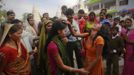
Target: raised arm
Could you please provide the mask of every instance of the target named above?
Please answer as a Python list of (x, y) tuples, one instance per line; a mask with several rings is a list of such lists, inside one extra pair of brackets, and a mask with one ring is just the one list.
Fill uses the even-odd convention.
[(89, 35), (89, 33), (78, 33), (74, 30), (73, 29), (71, 26), (71, 24), (68, 24), (68, 27), (72, 35), (76, 37), (85, 37)]
[(60, 69), (64, 71), (75, 72), (83, 74), (87, 74), (88, 72), (82, 69), (79, 69), (73, 68), (64, 64), (58, 50), (56, 44), (55, 47), (51, 47), (47, 50), (49, 50), (48, 53), (51, 54), (51, 55), (54, 59), (56, 63), (56, 64)]

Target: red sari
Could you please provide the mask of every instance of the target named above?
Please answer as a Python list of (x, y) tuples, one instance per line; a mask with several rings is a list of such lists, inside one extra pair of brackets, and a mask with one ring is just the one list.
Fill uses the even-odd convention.
[(0, 75), (5, 75), (3, 74), (8, 75), (30, 75), (30, 65), (29, 56), (27, 52), (27, 51), (22, 44), (20, 45), (21, 49), (21, 54), (20, 56), (17, 49), (16, 51), (16, 49), (9, 46), (4, 45), (0, 47), (0, 52), (5, 55), (3, 56), (2, 61), (3, 62), (5, 62), (1, 64), (3, 65), (0, 65)]

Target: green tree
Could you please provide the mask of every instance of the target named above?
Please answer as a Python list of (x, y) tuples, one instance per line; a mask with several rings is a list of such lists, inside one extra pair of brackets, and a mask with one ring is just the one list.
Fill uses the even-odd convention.
[(0, 22), (3, 22), (5, 20), (6, 14), (7, 11), (5, 10), (0, 10)]
[(6, 16), (6, 13), (7, 11), (1, 8), (6, 4), (2, 1), (4, 0), (0, 0), (0, 23), (4, 21)]

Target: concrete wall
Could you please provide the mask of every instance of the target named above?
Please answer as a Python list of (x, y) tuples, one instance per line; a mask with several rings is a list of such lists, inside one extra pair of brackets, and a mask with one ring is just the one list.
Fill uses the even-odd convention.
[(129, 0), (128, 3), (128, 5), (121, 6), (120, 5), (118, 9), (120, 10), (125, 9), (129, 9), (134, 8), (134, 0)]

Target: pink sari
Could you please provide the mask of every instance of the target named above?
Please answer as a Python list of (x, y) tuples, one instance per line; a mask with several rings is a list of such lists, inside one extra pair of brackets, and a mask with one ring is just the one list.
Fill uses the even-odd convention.
[[(122, 75), (134, 75), (134, 44), (126, 43), (126, 51), (124, 63), (124, 67)], [(134, 40), (134, 29), (133, 29), (129, 31), (127, 35), (128, 35), (128, 39), (133, 40)]]

